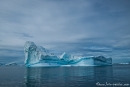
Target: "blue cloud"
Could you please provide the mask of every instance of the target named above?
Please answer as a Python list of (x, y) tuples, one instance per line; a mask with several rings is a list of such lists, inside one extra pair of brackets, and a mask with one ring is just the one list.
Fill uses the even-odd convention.
[[(39, 0), (41, 1), (30, 0), (32, 1), (21, 0), (17, 1), (1, 0), (0, 3), (0, 51), (1, 49), (0, 59), (5, 59), (5, 61), (12, 61), (7, 59), (9, 57), (13, 60), (17, 58), (22, 58), (24, 57), (23, 48), (24, 43), (29, 40), (30, 41), (34, 41), (37, 45), (41, 45), (55, 53), (60, 54), (65, 51), (76, 55), (95, 55), (93, 56), (100, 55), (108, 56), (113, 57), (114, 61), (123, 60), (124, 58), (124, 62), (128, 60), (129, 62), (129, 59), (130, 55), (128, 55), (130, 46), (129, 47), (130, 41), (130, 16), (129, 18), (130, 12), (130, 4), (129, 6), (130, 1), (114, 0), (96, 0), (90, 1), (92, 0), (87, 0), (78, 1), (80, 0), (72, 1), (49, 1), (45, 0), (43, 1)], [(8, 57), (4, 57), (5, 53), (8, 53)]]
[(24, 37), (32, 38), (34, 37), (25, 33), (21, 33), (23, 32), (19, 33), (21, 32), (17, 33), (15, 32), (16, 35), (21, 35), (19, 36)]

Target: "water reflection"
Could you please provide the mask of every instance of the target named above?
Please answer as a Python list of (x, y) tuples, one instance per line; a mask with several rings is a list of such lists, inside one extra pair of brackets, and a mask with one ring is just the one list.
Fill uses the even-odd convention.
[(105, 82), (111, 82), (113, 77), (113, 71), (112, 66), (107, 66), (105, 67), (50, 67), (46, 68), (41, 67), (33, 68), (26, 68), (25, 81), (27, 87), (44, 87), (42, 86), (49, 87), (73, 87), (71, 86), (78, 87), (90, 87), (94, 86), (94, 87), (96, 86), (96, 82), (104, 83)]
[(26, 71), (26, 75), (25, 79), (26, 85), (28, 87), (35, 87), (41, 83), (41, 68), (27, 68)]

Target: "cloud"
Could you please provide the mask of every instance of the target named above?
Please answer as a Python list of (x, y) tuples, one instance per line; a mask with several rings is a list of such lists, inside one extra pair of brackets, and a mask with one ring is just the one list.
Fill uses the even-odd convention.
[(5, 63), (13, 62), (16, 61), (22, 63), (23, 63), (24, 59), (23, 50), (11, 49), (7, 48), (9, 49), (0, 49), (0, 62)]
[[(23, 50), (24, 43), (27, 41), (34, 41), (37, 45), (41, 45), (50, 50), (53, 52), (61, 54), (61, 53), (65, 51), (69, 53), (75, 54), (90, 55), (103, 55), (107, 56), (116, 57), (115, 59), (119, 59), (124, 54), (120, 54), (122, 51), (127, 54), (127, 52), (129, 52), (130, 37), (129, 32), (130, 34), (129, 26), (130, 28), (130, 10), (129, 1), (115, 0), (110, 1), (110, 0), (103, 1), (101, 0), (92, 0), (94, 1), (89, 0), (85, 0), (79, 1), (80, 0), (72, 1), (67, 1), (69, 0), (62, 1), (56, 0), (58, 1), (38, 0), (40, 1), (31, 0), (25, 1), (27, 0), (21, 0), (17, 1), (13, 0), (1, 0), (0, 7), (0, 45), (2, 53), (1, 51), (0, 57), (4, 56), (6, 52), (2, 51), (4, 48), (9, 54), (9, 50), (13, 49), (12, 50), (14, 53), (19, 50)], [(20, 57), (25, 54), (24, 53), (20, 53), (23, 55), (16, 55)], [(127, 61), (130, 56), (126, 55), (127, 57)], [(119, 55), (118, 57), (115, 55)], [(11, 56), (11, 54), (8, 55)], [(16, 56), (15, 53), (14, 56)]]

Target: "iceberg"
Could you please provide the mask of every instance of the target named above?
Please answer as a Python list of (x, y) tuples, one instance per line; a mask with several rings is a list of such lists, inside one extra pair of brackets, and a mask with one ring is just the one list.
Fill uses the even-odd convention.
[(38, 66), (42, 67), (46, 67), (61, 66), (99, 66), (108, 65), (112, 65), (112, 58), (105, 58), (104, 56), (90, 57), (80, 56), (76, 56), (68, 54), (65, 51), (61, 56), (57, 56), (52, 53), (51, 53), (45, 48), (41, 46), (36, 46), (34, 42), (28, 41), (27, 41), (24, 46), (25, 61), (24, 62), (27, 67), (38, 67)]
[(17, 63), (13, 62), (5, 64), (5, 66), (14, 66), (19, 65)]

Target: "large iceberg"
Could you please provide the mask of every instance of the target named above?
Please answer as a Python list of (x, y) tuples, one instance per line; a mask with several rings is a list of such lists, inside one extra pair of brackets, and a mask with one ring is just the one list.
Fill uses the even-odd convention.
[(27, 67), (33, 67), (40, 66), (44, 67), (55, 66), (97, 66), (108, 65), (112, 65), (112, 58), (106, 58), (102, 56), (92, 57), (88, 57), (76, 56), (68, 54), (64, 52), (61, 56), (57, 56), (52, 53), (51, 53), (46, 49), (41, 46), (36, 46), (34, 42), (28, 41), (27, 41), (24, 46), (25, 60), (24, 62)]

